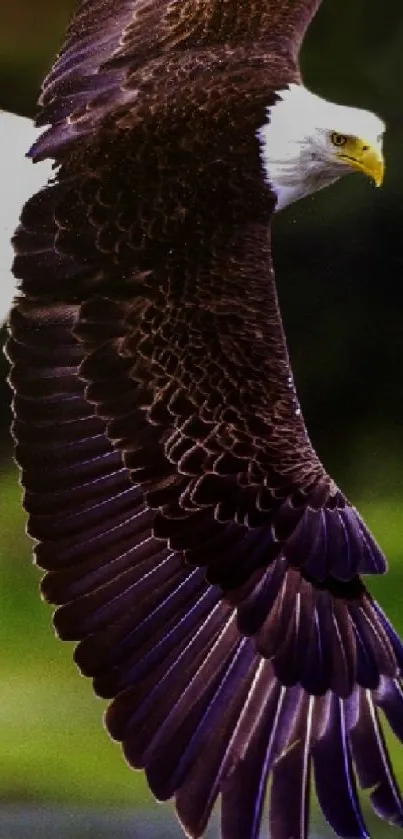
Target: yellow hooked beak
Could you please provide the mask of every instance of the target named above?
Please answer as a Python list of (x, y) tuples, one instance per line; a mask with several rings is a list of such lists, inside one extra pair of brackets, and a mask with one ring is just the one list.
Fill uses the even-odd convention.
[(353, 168), (363, 172), (373, 180), (378, 188), (383, 182), (385, 167), (384, 159), (381, 151), (369, 143), (361, 139), (353, 137), (347, 137), (342, 147), (337, 150), (337, 155), (340, 160)]

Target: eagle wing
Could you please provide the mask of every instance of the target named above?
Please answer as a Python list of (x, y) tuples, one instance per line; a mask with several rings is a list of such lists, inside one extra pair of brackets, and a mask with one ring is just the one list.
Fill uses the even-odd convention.
[(173, 52), (215, 48), (225, 45), (230, 49), (242, 45), (260, 45), (263, 50), (275, 51), (286, 59), (289, 66), (288, 81), (299, 79), (298, 54), (304, 36), (310, 22), (320, 5), (321, 0), (280, 0), (223, 2), (219, 0), (119, 0), (81, 0), (68, 30), (64, 46), (44, 83), (38, 125), (52, 124), (52, 128), (35, 148), (35, 159), (54, 155), (57, 142), (68, 145), (76, 138), (91, 131), (93, 123), (119, 104), (128, 106), (132, 101), (137, 82), (149, 74), (162, 72), (168, 55)]
[[(310, 771), (312, 767), (321, 808), (339, 836), (365, 837), (355, 778), (370, 792), (377, 813), (402, 824), (403, 808), (384, 743), (377, 708), (381, 706), (396, 733), (402, 738), (401, 645), (388, 621), (365, 588), (358, 574), (385, 571), (385, 560), (359, 516), (326, 473), (310, 443), (295, 392), (275, 290), (268, 230), (274, 199), (263, 181), (256, 134), (278, 89), (297, 77), (293, 56), (242, 41), (232, 44), (230, 36), (214, 45), (174, 44), (133, 71), (131, 51), (114, 68), (121, 76), (116, 97), (87, 100), (70, 113), (56, 72), (52, 103), (45, 83), (44, 115), (53, 125), (34, 148), (33, 157), (53, 155), (58, 165), (55, 181), (26, 204), (15, 239), (15, 270), (22, 292), (12, 312), (8, 348), (14, 397), (14, 430), (37, 561), (46, 571), (42, 586), (47, 599), (58, 606), (54, 622), (61, 637), (79, 642), (74, 656), (82, 671), (93, 678), (97, 693), (112, 700), (106, 722), (133, 767), (145, 768), (151, 788), (160, 800), (174, 796), (180, 818), (189, 836), (202, 836), (218, 794), (221, 798), (223, 839), (257, 839), (268, 778), (271, 782), (270, 826), (274, 839), (307, 836)], [(142, 3), (104, 5), (94, 20), (94, 3), (86, 2), (70, 30), (64, 72), (78, 91), (70, 72), (86, 51), (85, 42), (74, 55), (75, 34), (113, 52), (152, 4)], [(313, 12), (313, 4), (268, 4), (273, 8)], [(109, 72), (102, 58), (94, 87)]]

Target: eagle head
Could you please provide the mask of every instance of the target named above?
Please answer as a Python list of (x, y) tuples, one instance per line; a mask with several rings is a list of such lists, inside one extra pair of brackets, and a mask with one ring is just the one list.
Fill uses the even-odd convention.
[(290, 203), (330, 184), (345, 174), (361, 171), (371, 178), (378, 187), (382, 184), (384, 173), (384, 162), (382, 147), (385, 125), (379, 117), (368, 111), (332, 103), (310, 92), (302, 85), (294, 84), (279, 92), (277, 102), (268, 109), (267, 121), (258, 131), (264, 176), (276, 196), (276, 210), (282, 209)]

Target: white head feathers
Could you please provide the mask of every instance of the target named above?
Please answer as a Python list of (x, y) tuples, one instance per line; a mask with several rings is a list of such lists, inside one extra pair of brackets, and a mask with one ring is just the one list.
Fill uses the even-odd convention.
[(307, 90), (303, 85), (291, 84), (287, 89), (279, 92), (280, 100), (268, 110), (268, 121), (257, 133), (261, 146), (261, 156), (265, 177), (277, 196), (276, 211), (290, 203), (330, 184), (343, 175), (357, 168), (337, 155), (331, 137), (335, 134), (362, 139), (381, 155), (383, 134), (386, 128), (381, 119), (369, 111), (335, 104), (323, 99)]

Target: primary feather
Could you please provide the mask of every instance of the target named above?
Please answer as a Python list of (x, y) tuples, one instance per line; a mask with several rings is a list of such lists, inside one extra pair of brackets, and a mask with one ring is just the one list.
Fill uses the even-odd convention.
[(221, 797), (222, 839), (257, 839), (267, 786), (271, 778), (270, 831), (273, 839), (305, 839), (309, 828), (309, 784), (313, 775), (322, 810), (339, 837), (366, 837), (356, 783), (370, 790), (374, 807), (380, 816), (403, 825), (403, 806), (387, 755), (377, 711), (379, 707), (402, 739), (403, 702), (400, 683), (403, 649), (390, 624), (361, 581), (360, 574), (384, 572), (385, 559), (358, 514), (325, 471), (309, 441), (294, 387), (275, 289), (268, 225), (277, 198), (264, 178), (257, 134), (282, 88), (300, 79), (296, 61), (300, 41), (319, 2), (244, 2), (156, 0), (82, 0), (69, 30), (66, 43), (44, 85), (40, 121), (52, 125), (31, 150), (34, 158), (54, 157), (58, 165), (57, 180), (26, 203), (15, 238), (15, 269), (23, 293), (12, 312), (8, 347), (14, 391), (14, 431), (38, 565), (46, 570), (42, 592), (56, 607), (55, 624), (60, 637), (78, 641), (75, 659), (99, 695), (112, 699), (105, 721), (133, 767), (145, 769), (152, 790), (159, 799), (174, 797), (183, 828), (190, 837), (202, 836), (217, 798)]

